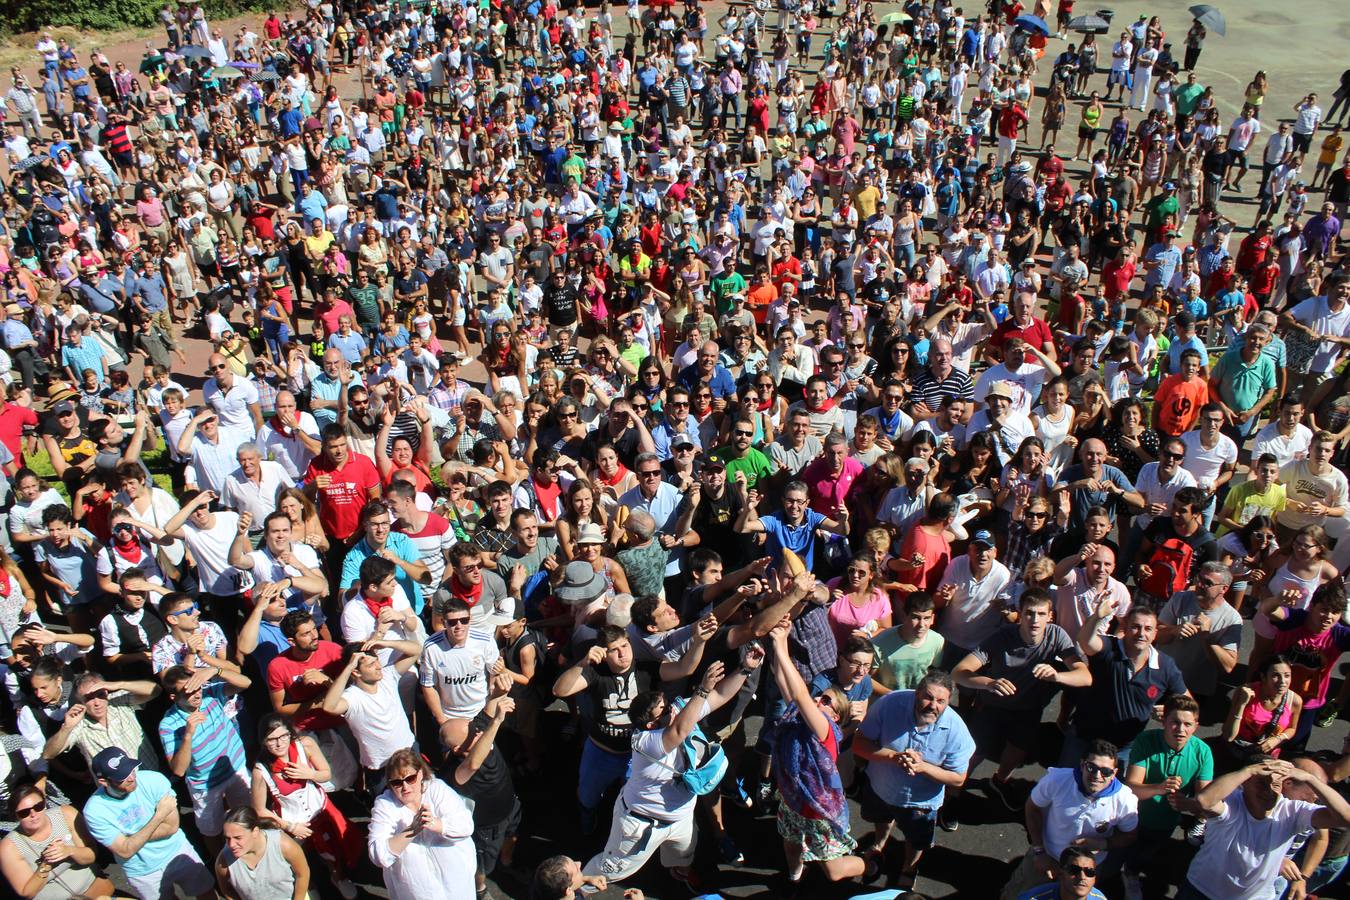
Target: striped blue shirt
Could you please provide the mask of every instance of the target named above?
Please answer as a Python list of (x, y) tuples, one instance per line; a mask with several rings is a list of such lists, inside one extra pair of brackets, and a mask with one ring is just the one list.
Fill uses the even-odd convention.
[[(192, 737), (192, 753), (185, 780), (191, 792), (198, 793), (219, 785), (246, 770), (245, 754), (236, 722), (226, 714), (224, 703), (224, 684), (218, 683), (204, 687), (201, 709), (206, 718), (196, 729)], [(172, 757), (180, 745), (186, 732), (186, 724), (189, 713), (175, 705), (166, 714), (159, 726), (159, 732), (166, 756)]]

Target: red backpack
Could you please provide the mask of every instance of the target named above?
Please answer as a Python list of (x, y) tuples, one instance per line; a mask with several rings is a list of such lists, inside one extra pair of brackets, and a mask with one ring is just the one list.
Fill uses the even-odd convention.
[(1194, 554), (1192, 547), (1180, 538), (1172, 537), (1165, 540), (1157, 546), (1147, 563), (1151, 571), (1140, 586), (1143, 591), (1165, 601), (1177, 592), (1183, 591), (1187, 587)]

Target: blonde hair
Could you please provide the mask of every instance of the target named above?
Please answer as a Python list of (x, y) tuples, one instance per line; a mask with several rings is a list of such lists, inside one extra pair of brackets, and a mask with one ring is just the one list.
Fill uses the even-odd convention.
[(1055, 563), (1047, 557), (1039, 556), (1029, 561), (1023, 569), (1022, 578), (1024, 584), (1046, 584), (1053, 577), (1055, 570)]

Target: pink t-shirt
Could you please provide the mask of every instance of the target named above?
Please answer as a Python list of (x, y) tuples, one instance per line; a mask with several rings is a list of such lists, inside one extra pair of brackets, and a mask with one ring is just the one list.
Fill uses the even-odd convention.
[[(852, 632), (861, 628), (874, 621), (880, 623), (882, 619), (892, 615), (892, 606), (889, 598), (882, 590), (874, 589), (870, 598), (861, 606), (857, 606), (848, 599), (839, 600), (830, 605), (828, 612), (829, 621), (838, 647), (842, 648)], [(827, 585), (831, 590), (842, 589), (842, 578), (836, 578), (829, 581)]]

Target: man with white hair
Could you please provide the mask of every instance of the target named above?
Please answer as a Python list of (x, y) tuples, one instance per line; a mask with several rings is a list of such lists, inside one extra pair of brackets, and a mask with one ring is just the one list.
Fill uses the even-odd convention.
[(275, 414), (258, 433), (257, 442), (265, 457), (278, 463), (292, 480), (301, 478), (312, 460), (321, 450), (318, 425), (312, 414), (305, 411), (299, 411), (295, 395), (290, 390), (281, 390), (277, 395), (274, 405)]
[(276, 499), (282, 488), (293, 487), (295, 482), (279, 462), (263, 459), (260, 446), (253, 440), (241, 443), (236, 451), (238, 468), (226, 476), (221, 494), (221, 505), (226, 508), (252, 514), (252, 531), (260, 531), (267, 516), (276, 509)]
[(974, 386), (969, 374), (953, 365), (953, 346), (950, 340), (944, 337), (936, 337), (931, 340), (928, 358), (928, 367), (918, 373), (914, 380), (911, 398), (913, 402), (912, 415), (917, 422), (936, 417), (944, 397), (954, 396), (964, 400), (973, 400)]

